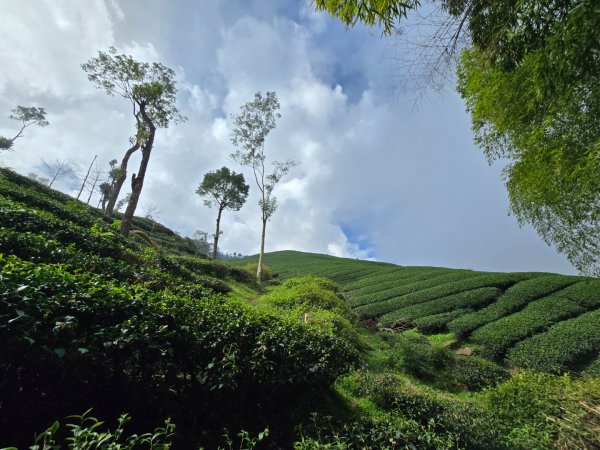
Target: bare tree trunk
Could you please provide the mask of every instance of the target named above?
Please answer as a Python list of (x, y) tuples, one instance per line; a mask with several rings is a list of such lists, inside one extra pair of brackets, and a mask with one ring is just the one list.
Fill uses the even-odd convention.
[(260, 248), (259, 260), (257, 270), (257, 282), (260, 283), (262, 282), (263, 263), (264, 255), (265, 240), (266, 228), (267, 221), (268, 219), (263, 216), (262, 223), (261, 245)]
[(223, 207), (219, 207), (218, 216), (217, 215), (216, 226), (216, 232), (214, 237), (213, 252), (213, 259), (215, 260), (217, 259), (218, 249), (218, 243), (220, 232), (220, 222), (223, 209)]
[[(94, 163), (97, 158), (97, 156), (96, 154), (92, 162), (89, 167), (87, 172), (84, 178), (79, 192), (76, 198), (77, 198), (78, 201), (83, 191), (90, 173), (92, 167)], [(88, 200), (88, 205), (89, 203), (89, 198)]]
[(126, 153), (121, 163), (120, 169), (122, 169), (122, 174), (118, 178), (114, 180), (113, 185), (111, 190), (111, 194), (108, 200), (105, 211), (106, 215), (112, 215), (113, 211), (123, 184), (127, 176), (127, 165), (130, 158), (132, 154), (140, 148), (140, 143), (136, 142)]
[(101, 173), (99, 170), (96, 174), (96, 175), (93, 182), (92, 187), (90, 190), (90, 194), (87, 200), (87, 204), (89, 205), (92, 196), (95, 190), (97, 182), (98, 182), (100, 177)]
[(142, 146), (142, 160), (141, 160), (138, 174), (133, 174), (132, 179), (132, 190), (130, 199), (122, 219), (121, 226), (121, 233), (127, 237), (131, 229), (132, 221), (139, 199), (143, 185), (144, 179), (153, 145), (156, 129), (153, 124), (149, 123), (149, 129), (150, 133), (147, 139)]

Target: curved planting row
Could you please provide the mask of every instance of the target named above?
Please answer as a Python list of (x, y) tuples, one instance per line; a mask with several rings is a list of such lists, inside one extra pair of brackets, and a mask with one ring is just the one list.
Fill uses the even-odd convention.
[(453, 277), (456, 271), (450, 269), (445, 270), (429, 271), (421, 271), (416, 273), (412, 273), (408, 276), (403, 278), (397, 276), (389, 277), (385, 280), (348, 292), (353, 299), (353, 306), (359, 306), (365, 304), (372, 303), (369, 299), (376, 295), (392, 289), (404, 288), (409, 285), (412, 285), (418, 282), (426, 282), (423, 284), (427, 285), (427, 282), (432, 281), (440, 277), (449, 275)]
[(504, 288), (513, 284), (523, 279), (531, 276), (531, 274), (519, 273), (489, 273), (469, 278), (437, 285), (429, 288), (392, 298), (373, 304), (363, 306), (356, 309), (361, 316), (366, 317), (372, 317), (381, 316), (382, 323), (394, 323), (399, 317), (395, 315), (397, 310), (417, 303), (421, 303), (469, 290), (485, 287), (493, 287)]
[(0, 227), (17, 230), (21, 232), (32, 232), (40, 235), (47, 239), (55, 240), (65, 244), (75, 244), (78, 249), (91, 252), (103, 256), (111, 256), (120, 255), (124, 248), (132, 246), (120, 234), (112, 233), (100, 227), (94, 228), (83, 227), (69, 221), (60, 219), (50, 212), (30, 208), (24, 204), (0, 197)]
[(491, 358), (501, 358), (506, 350), (518, 342), (534, 334), (544, 330), (558, 322), (584, 313), (586, 310), (570, 299), (557, 295), (553, 295), (532, 302), (521, 311), (486, 325), (476, 330), (472, 335), (473, 340), (482, 346), (480, 350), (482, 355)]
[[(411, 283), (404, 284), (400, 283), (395, 287), (362, 296), (359, 301), (357, 298), (352, 306), (357, 305), (357, 310), (361, 315), (368, 316), (378, 316), (399, 308), (394, 303), (399, 298), (408, 294), (414, 294), (434, 288), (447, 285), (456, 282), (461, 282), (466, 279), (478, 277), (479, 273), (467, 272), (450, 272), (442, 275)], [(387, 304), (395, 305), (389, 309), (385, 309)], [(404, 306), (411, 305), (409, 303)]]
[(578, 278), (561, 275), (549, 275), (536, 277), (522, 281), (511, 287), (494, 303), (478, 311), (458, 317), (447, 325), (449, 330), (453, 332), (459, 337), (463, 337), (467, 336), (474, 330), (482, 326), (495, 321), (520, 310), (532, 301), (553, 293), (576, 282)]
[(596, 359), (591, 362), (585, 370), (589, 373), (596, 376), (600, 375), (600, 356), (597, 356), (600, 349), (600, 309), (580, 315), (575, 318), (558, 323), (551, 327), (547, 332), (539, 334), (518, 343), (507, 353), (507, 361), (511, 364), (523, 367), (527, 367), (542, 371), (559, 373), (578, 366), (585, 362), (589, 358), (596, 355)]
[(457, 309), (447, 312), (426, 316), (418, 318), (414, 320), (415, 325), (419, 331), (426, 334), (430, 334), (446, 332), (448, 329), (447, 324), (453, 320), (461, 316), (469, 313), (474, 310), (467, 308), (465, 309)]
[[(474, 308), (483, 306), (492, 302), (500, 295), (502, 291), (494, 287), (484, 287), (440, 298), (427, 302), (414, 304), (410, 306), (394, 311), (398, 321), (410, 321), (417, 318), (442, 313), (447, 313), (457, 309)], [(385, 325), (391, 325), (389, 322), (381, 321)]]
[(375, 274), (371, 276), (358, 279), (345, 285), (344, 291), (352, 294), (359, 292), (368, 291), (384, 284), (393, 283), (426, 273), (430, 273), (431, 274), (441, 270), (448, 270), (446, 269), (439, 269), (416, 267), (402, 268), (404, 267), (396, 267), (398, 268), (381, 269)]

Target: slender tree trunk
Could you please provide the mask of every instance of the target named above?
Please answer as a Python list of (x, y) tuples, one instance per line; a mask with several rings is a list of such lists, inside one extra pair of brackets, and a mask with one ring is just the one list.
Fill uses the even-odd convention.
[[(90, 173), (92, 167), (94, 163), (97, 158), (97, 156), (96, 154), (92, 162), (89, 167), (87, 172), (84, 178), (79, 192), (76, 198), (77, 198), (78, 201), (83, 191)], [(89, 198), (88, 200), (88, 205), (89, 203)]]
[(93, 182), (92, 187), (90, 190), (90, 195), (88, 196), (87, 203), (89, 205), (92, 196), (95, 190), (97, 182), (99, 181), (100, 173), (101, 172), (98, 172), (95, 177)]
[(257, 270), (257, 282), (260, 283), (262, 282), (262, 278), (264, 253), (265, 243), (266, 225), (268, 219), (263, 216), (262, 223), (261, 245), (260, 248), (259, 260)]
[(156, 129), (153, 124), (149, 123), (149, 135), (142, 148), (142, 158), (137, 176), (134, 174), (132, 178), (132, 188), (131, 197), (128, 204), (121, 223), (121, 233), (127, 237), (131, 228), (133, 218), (139, 199), (143, 185), (144, 179), (153, 145)]
[(215, 260), (217, 259), (218, 249), (218, 243), (220, 232), (220, 222), (223, 209), (222, 207), (219, 207), (218, 214), (216, 222), (216, 232), (214, 237), (213, 254), (213, 259)]
[(136, 142), (126, 153), (121, 163), (122, 174), (118, 178), (114, 180), (110, 196), (107, 203), (105, 210), (106, 215), (112, 215), (113, 211), (123, 184), (127, 176), (127, 168), (128, 162), (132, 154), (140, 148), (140, 143)]

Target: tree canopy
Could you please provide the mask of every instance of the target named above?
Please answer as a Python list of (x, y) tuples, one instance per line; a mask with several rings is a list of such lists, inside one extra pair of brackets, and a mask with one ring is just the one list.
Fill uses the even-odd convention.
[(41, 127), (45, 127), (49, 125), (49, 123), (46, 119), (46, 110), (42, 107), (26, 107), (18, 105), (15, 109), (11, 110), (10, 119), (18, 121), (21, 123), (21, 127), (17, 134), (12, 138), (7, 138), (0, 135), (0, 150), (11, 150), (15, 140), (22, 136), (23, 131), (28, 127), (32, 125), (36, 125)]
[(261, 210), (262, 229), (261, 242), (257, 275), (257, 280), (261, 282), (262, 263), (264, 252), (266, 224), (277, 209), (277, 201), (273, 193), (275, 187), (279, 182), (291, 169), (296, 163), (291, 160), (283, 162), (274, 161), (272, 172), (268, 172), (266, 166), (265, 141), (268, 134), (275, 128), (277, 119), (282, 116), (278, 113), (280, 105), (275, 92), (267, 92), (264, 97), (260, 91), (255, 94), (255, 99), (242, 105), (238, 114), (232, 116), (234, 126), (230, 140), (238, 148), (231, 156), (233, 160), (252, 169), (255, 181), (260, 193), (259, 205)]
[(249, 185), (245, 184), (244, 174), (240, 173), (232, 172), (226, 167), (222, 167), (221, 169), (211, 172), (206, 173), (196, 192), (200, 196), (205, 197), (204, 204), (209, 207), (215, 206), (218, 210), (216, 222), (216, 231), (214, 236), (213, 251), (213, 259), (216, 259), (218, 254), (218, 241), (221, 233), (220, 228), (220, 221), (223, 210), (227, 209), (237, 211), (242, 207), (245, 202), (249, 192)]
[(121, 224), (121, 232), (127, 236), (131, 227), (131, 223), (141, 192), (157, 128), (166, 128), (172, 123), (177, 123), (187, 119), (180, 115), (176, 107), (175, 71), (159, 63), (148, 63), (137, 61), (129, 55), (120, 54), (111, 46), (108, 53), (100, 51), (98, 56), (81, 65), (89, 79), (97, 88), (105, 90), (108, 95), (118, 95), (126, 99), (131, 103), (134, 117), (136, 121), (136, 129), (134, 135), (130, 140), (131, 147), (127, 150), (122, 160), (118, 177), (114, 179), (106, 209), (107, 214), (111, 214), (126, 177), (128, 160), (133, 153), (141, 148), (142, 158), (137, 174), (133, 175), (131, 182), (131, 196)]

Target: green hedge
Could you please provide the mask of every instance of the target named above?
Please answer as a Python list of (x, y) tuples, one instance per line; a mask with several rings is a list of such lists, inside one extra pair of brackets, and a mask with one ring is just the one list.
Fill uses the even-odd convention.
[(500, 289), (505, 288), (515, 283), (520, 280), (531, 276), (531, 274), (523, 273), (490, 273), (437, 286), (427, 289), (402, 296), (372, 305), (370, 305), (357, 309), (360, 314), (367, 317), (380, 316), (381, 323), (391, 324), (398, 320), (396, 310), (416, 304), (483, 287), (496, 287)]
[(553, 293), (565, 287), (577, 282), (578, 278), (561, 275), (551, 275), (549, 276), (541, 276), (522, 281), (511, 287), (494, 303), (485, 308), (473, 313), (462, 316), (449, 323), (448, 328), (459, 337), (466, 337), (475, 329), (518, 311), (525, 307), (529, 302)]
[(569, 299), (554, 295), (531, 302), (526, 308), (521, 311), (486, 325), (476, 330), (471, 336), (474, 341), (481, 345), (480, 351), (482, 355), (491, 358), (501, 358), (507, 349), (522, 340), (532, 335), (543, 331), (555, 323), (576, 316), (586, 311), (584, 309)]
[(273, 396), (321, 389), (358, 362), (358, 354), (343, 340), (305, 325), (283, 320), (220, 297), (197, 299), (173, 296), (166, 292), (156, 293), (135, 285), (123, 286), (93, 274), (69, 273), (60, 266), (27, 263), (13, 256), (0, 256), (2, 284), (0, 294), (0, 364), (2, 409), (11, 413), (0, 415), (0, 429), (32, 432), (45, 426), (52, 418), (87, 409), (90, 405), (116, 414), (126, 409), (134, 414), (149, 418), (154, 413), (200, 424), (210, 416), (224, 425), (259, 402), (268, 404)]
[(103, 256), (118, 257), (124, 248), (131, 247), (124, 237), (116, 232), (98, 224), (90, 228), (86, 228), (69, 221), (60, 219), (46, 211), (33, 209), (24, 204), (0, 197), (0, 227), (18, 230), (22, 232), (32, 232), (43, 236), (47, 239), (55, 240), (65, 244), (74, 244), (78, 249), (94, 253)]
[(560, 373), (581, 366), (600, 351), (600, 309), (579, 316), (575, 318), (558, 323), (551, 327), (547, 332), (539, 334), (518, 343), (507, 353), (507, 361), (511, 364), (522, 367), (528, 367), (539, 371)]
[[(441, 286), (445, 286), (451, 283), (461, 282), (466, 279), (479, 277), (479, 274), (471, 272), (456, 272), (452, 272), (443, 274), (412, 283), (400, 284), (393, 288), (380, 291), (365, 295), (361, 299), (361, 305), (357, 307), (357, 311), (364, 312), (367, 316), (369, 311), (379, 311), (376, 315), (380, 315), (379, 310), (385, 310), (385, 306), (389, 303), (393, 303), (402, 296), (409, 294), (415, 294), (419, 292), (424, 292)], [(385, 311), (388, 312), (396, 308)]]
[[(410, 321), (417, 318), (452, 311), (456, 309), (473, 308), (484, 306), (494, 301), (500, 295), (501, 291), (494, 287), (484, 287), (477, 289), (467, 291), (426, 302), (413, 305), (397, 310), (394, 314), (398, 321)], [(392, 325), (394, 324), (382, 319), (382, 325)]]
[(448, 331), (447, 324), (453, 320), (459, 317), (472, 312), (472, 309), (456, 309), (448, 312), (421, 317), (414, 320), (414, 323), (418, 330), (423, 333), (428, 334), (440, 333)]
[(379, 276), (375, 277), (371, 277), (361, 280), (363, 284), (358, 288), (350, 289), (347, 285), (345, 290), (358, 300), (367, 295), (398, 287), (400, 285), (407, 285), (426, 280), (432, 280), (437, 277), (443, 276), (453, 272), (453, 269), (445, 270), (437, 270), (433, 271), (427, 270), (423, 270), (419, 268), (419, 270), (411, 271), (408, 269), (405, 270), (410, 273), (401, 276), (395, 273), (385, 274), (385, 277)]

